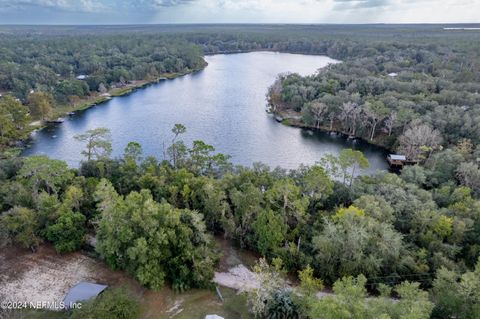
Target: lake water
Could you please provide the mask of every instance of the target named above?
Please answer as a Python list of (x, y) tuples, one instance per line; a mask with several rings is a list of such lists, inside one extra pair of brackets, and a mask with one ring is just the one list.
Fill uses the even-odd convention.
[(371, 164), (369, 172), (388, 168), (383, 150), (359, 141), (350, 141), (340, 136), (285, 126), (275, 121), (273, 117), (265, 112), (267, 90), (279, 73), (295, 72), (305, 75), (312, 74), (318, 69), (336, 61), (327, 57), (265, 52), (207, 56), (208, 65), (203, 71), (172, 80), (167, 80), (137, 91), (127, 96), (117, 97), (107, 102), (71, 116), (64, 123), (52, 125), (33, 134), (31, 146), (24, 151), (24, 155), (45, 154), (51, 157), (64, 160), (72, 166), (77, 166), (82, 159), (83, 144), (75, 140), (73, 136), (98, 127), (110, 128), (112, 134), (113, 156), (120, 156), (128, 142), (136, 141), (142, 144), (145, 155), (152, 155), (162, 159), (163, 142), (168, 145), (172, 138), (171, 129), (175, 123), (182, 123), (188, 128), (182, 139), (189, 144), (194, 140), (200, 139), (214, 146), (216, 151), (231, 155), (233, 163), (251, 166), (252, 162), (263, 162), (273, 167), (278, 166), (289, 169), (296, 168), (300, 164), (312, 164), (318, 161), (327, 153), (338, 154), (343, 148), (355, 148), (364, 152)]

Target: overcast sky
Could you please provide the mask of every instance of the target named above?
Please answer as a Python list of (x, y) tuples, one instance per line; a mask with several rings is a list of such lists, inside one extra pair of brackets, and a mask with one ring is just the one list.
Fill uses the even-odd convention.
[(183, 23), (480, 23), (480, 0), (118, 0), (0, 0), (0, 24), (82, 24)]

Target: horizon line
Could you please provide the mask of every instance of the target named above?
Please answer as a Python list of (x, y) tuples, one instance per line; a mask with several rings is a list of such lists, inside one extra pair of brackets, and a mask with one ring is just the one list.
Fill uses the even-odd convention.
[(310, 25), (315, 26), (323, 26), (321, 25), (331, 26), (352, 25), (350, 26), (360, 25), (480, 25), (480, 22), (401, 22), (403, 23), (396, 22), (350, 23), (326, 23), (319, 22), (293, 23), (271, 22), (190, 22), (184, 22), (180, 23), (113, 23), (97, 24), (89, 23), (81, 24), (47, 23), (26, 24), (22, 23), (0, 23), (0, 26), (49, 26), (53, 27), (58, 26), (132, 26), (178, 26), (201, 25), (207, 26), (222, 25), (275, 25), (302, 26), (306, 26)]

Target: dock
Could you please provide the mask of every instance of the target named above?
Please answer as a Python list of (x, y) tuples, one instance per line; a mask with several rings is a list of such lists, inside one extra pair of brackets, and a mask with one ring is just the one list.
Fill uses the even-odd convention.
[(406, 162), (406, 156), (402, 155), (394, 154), (390, 154), (387, 156), (387, 160), (391, 168), (392, 167), (400, 167), (400, 168), (404, 166)]
[(409, 160), (405, 155), (393, 154), (389, 154), (387, 157), (387, 161), (390, 167), (393, 168), (403, 168), (403, 166), (409, 165), (413, 165), (418, 164), (418, 160)]

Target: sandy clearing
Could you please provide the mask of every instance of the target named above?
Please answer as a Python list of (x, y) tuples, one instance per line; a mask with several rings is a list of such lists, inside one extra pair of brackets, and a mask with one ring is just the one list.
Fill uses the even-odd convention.
[[(125, 288), (140, 300), (142, 312), (141, 317), (145, 319), (175, 319), (194, 318), (210, 313), (222, 314), (227, 318), (235, 318), (236, 312), (230, 309), (225, 309), (217, 295), (209, 290), (195, 289), (182, 293), (175, 292), (167, 285), (157, 292), (141, 286), (136, 280), (123, 271), (115, 271), (111, 269), (100, 260), (90, 256), (85, 251), (69, 254), (57, 254), (51, 245), (44, 244), (34, 254), (30, 251), (10, 246), (0, 248), (0, 301), (6, 300), (28, 302), (61, 302), (68, 290), (79, 281), (89, 281), (108, 285), (112, 287), (118, 287)], [(0, 310), (0, 318), (17, 318), (15, 313), (5, 313)], [(45, 308), (44, 303), (40, 307)]]
[[(50, 245), (42, 245), (36, 253), (12, 247), (0, 250), (0, 301), (6, 300), (15, 302), (38, 303), (47, 303), (52, 309), (62, 301), (69, 289), (79, 282), (86, 281), (115, 286), (127, 286), (141, 294), (143, 290), (135, 281), (122, 272), (113, 271), (100, 261), (81, 252), (62, 255), (56, 253)], [(41, 305), (43, 309), (45, 304)]]
[[(16, 302), (39, 303), (37, 302), (50, 303), (52, 308), (54, 303), (60, 303), (70, 288), (81, 281), (95, 281), (93, 268), (94, 270), (96, 263), (92, 258), (79, 254), (73, 254), (69, 255), (64, 258), (41, 258), (42, 254), (26, 254), (13, 265), (15, 268), (2, 271), (0, 277), (0, 300), (6, 300)], [(12, 263), (8, 263), (2, 262), (2, 264), (8, 264), (12, 265)], [(2, 261), (6, 259), (4, 255)]]
[[(234, 289), (241, 292), (257, 289), (261, 286), (257, 275), (241, 263), (225, 272), (215, 272), (213, 282), (218, 285)], [(328, 291), (320, 291), (315, 294), (320, 299), (332, 295), (332, 293)], [(297, 287), (293, 285), (287, 280), (287, 285), (289, 289), (295, 290)]]
[(213, 282), (219, 285), (234, 289), (243, 291), (248, 290), (256, 289), (260, 287), (260, 284), (256, 274), (250, 270), (242, 264), (240, 264), (230, 269), (226, 272), (215, 272)]

